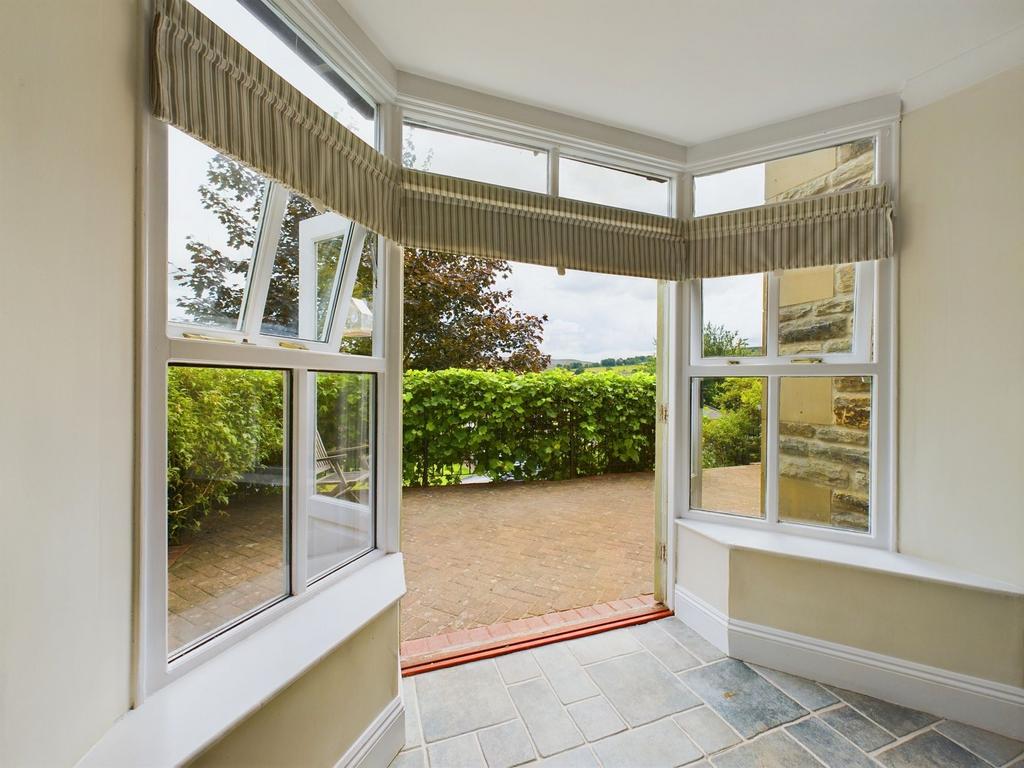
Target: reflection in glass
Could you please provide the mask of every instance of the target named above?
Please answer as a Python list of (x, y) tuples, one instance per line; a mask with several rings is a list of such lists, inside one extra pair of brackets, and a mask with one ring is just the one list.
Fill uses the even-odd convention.
[(295, 88), (369, 145), (375, 146), (376, 106), (372, 100), (349, 83), (321, 53), (292, 28), (285, 18), (274, 10), (271, 3), (261, 0), (240, 0), (236, 3), (222, 0), (189, 0), (204, 14)]
[(405, 123), (404, 127), (403, 166), (435, 173), (537, 192), (547, 192), (547, 152)]
[(703, 334), (702, 357), (728, 357), (762, 356), (766, 353), (764, 345), (766, 317), (766, 277), (764, 273), (701, 279), (701, 305)]
[(755, 517), (764, 517), (764, 478), (762, 460), (764, 450), (766, 379), (757, 377), (710, 377), (692, 379), (691, 468), (691, 508)]
[(669, 214), (669, 200), (670, 186), (666, 179), (650, 177), (560, 156), (559, 161), (558, 193), (563, 197), (665, 216)]
[(344, 283), (348, 240), (356, 234), (351, 221), (333, 212), (321, 209), (302, 196), (290, 193), (282, 220), (261, 329), (263, 334), (321, 341), (325, 341), (329, 335), (337, 296), (342, 298), (340, 304), (346, 304), (344, 291), (339, 292)]
[(167, 645), (170, 659), (289, 594), (288, 544), (288, 475), (286, 467), (287, 375), (284, 371), (184, 366), (168, 367), (167, 452), (168, 582)]
[(378, 271), (377, 267), (378, 247), (378, 239), (376, 233), (368, 233), (364, 240), (343, 330), (339, 351), (349, 354), (373, 355), (374, 315), (375, 301), (378, 288)]
[(311, 580), (371, 550), (374, 542), (373, 481), (374, 456), (373, 433), (375, 376), (367, 373), (320, 373), (315, 374), (316, 400), (316, 426), (313, 455), (315, 492), (309, 500), (308, 541), (308, 573)]
[(869, 530), (871, 376), (810, 377), (781, 377), (779, 397), (779, 520), (835, 527), (865, 532)]
[(234, 329), (238, 326), (244, 292), (269, 183), (261, 175), (172, 127), (168, 127), (168, 319), (172, 322), (190, 323), (215, 328)]

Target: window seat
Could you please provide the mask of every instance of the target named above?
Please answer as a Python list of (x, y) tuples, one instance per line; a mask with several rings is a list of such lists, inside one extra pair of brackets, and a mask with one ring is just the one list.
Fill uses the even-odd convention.
[(1024, 595), (1024, 587), (994, 579), (951, 566), (901, 553), (865, 546), (807, 538), (787, 533), (759, 530), (722, 523), (682, 519), (677, 519), (676, 524), (681, 529), (696, 533), (731, 549), (741, 549), (825, 562), (946, 584), (1017, 596)]
[(119, 719), (78, 763), (79, 768), (114, 768), (118, 766), (176, 766), (191, 760), (393, 604), (406, 592), (402, 554), (367, 555), (367, 563), (327, 588), (318, 591), (273, 622), (164, 687)]

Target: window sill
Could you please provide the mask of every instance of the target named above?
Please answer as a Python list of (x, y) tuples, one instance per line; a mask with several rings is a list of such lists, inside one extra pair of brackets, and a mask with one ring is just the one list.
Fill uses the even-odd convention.
[(733, 549), (740, 549), (824, 562), (945, 584), (1012, 595), (1024, 595), (1024, 587), (982, 576), (947, 565), (899, 553), (866, 546), (828, 541), (779, 532), (759, 530), (725, 523), (679, 519), (675, 522), (679, 528), (693, 532)]
[(79, 768), (127, 766), (173, 766), (188, 762), (399, 599), (406, 592), (402, 554), (385, 555), (329, 587), (280, 618), (153, 694), (140, 706), (124, 715), (78, 763)]

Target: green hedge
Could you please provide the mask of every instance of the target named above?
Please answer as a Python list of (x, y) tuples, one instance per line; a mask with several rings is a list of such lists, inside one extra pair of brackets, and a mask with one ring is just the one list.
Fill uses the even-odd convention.
[(459, 482), (463, 475), (471, 472), (495, 479), (561, 479), (612, 472), (647, 470), (654, 468), (655, 439), (655, 376), (640, 372), (627, 376), (611, 373), (576, 375), (561, 369), (523, 375), (452, 369), (441, 371), (412, 371), (405, 374), (403, 474), (406, 485), (439, 485)]
[[(563, 369), (523, 375), (455, 369), (405, 373), (403, 478), (407, 485), (436, 485), (456, 483), (471, 471), (495, 479), (561, 479), (612, 472), (648, 470), (654, 467), (655, 381), (653, 374), (589, 373), (577, 376)], [(172, 541), (188, 530), (198, 530), (209, 513), (225, 507), (250, 473), (282, 465), (284, 376), (278, 371), (172, 367), (168, 371), (168, 528)], [(317, 419), (324, 440), (331, 448), (333, 436), (357, 433), (362, 390), (358, 376), (323, 376), (318, 386)]]

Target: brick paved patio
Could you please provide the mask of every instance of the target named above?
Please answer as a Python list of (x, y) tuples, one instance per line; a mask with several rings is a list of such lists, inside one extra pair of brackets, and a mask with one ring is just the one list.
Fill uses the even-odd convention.
[[(402, 545), (405, 554), (408, 591), (401, 605), (401, 638), (403, 642), (593, 606), (643, 608), (653, 590), (654, 504), (653, 473), (632, 473), (559, 481), (467, 485), (405, 490), (403, 498)], [(279, 494), (233, 497), (228, 512), (209, 517), (200, 533), (169, 551), (169, 594), (168, 647), (174, 650), (284, 594), (282, 511)], [(759, 465), (708, 470), (704, 474), (705, 503), (755, 515), (759, 497)]]
[(282, 501), (279, 493), (250, 495), (241, 494), (232, 498), (227, 511), (211, 515), (204, 523), (201, 531), (186, 538), (181, 545), (169, 548), (168, 579), (168, 650), (173, 651), (284, 594), (286, 587), (283, 552), (284, 543)]
[(403, 499), (402, 545), (406, 560), (407, 594), (401, 604), (401, 639), (405, 641), (648, 594), (653, 591), (654, 494), (653, 473), (633, 473), (560, 481), (469, 485), (406, 489)]

